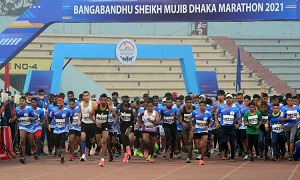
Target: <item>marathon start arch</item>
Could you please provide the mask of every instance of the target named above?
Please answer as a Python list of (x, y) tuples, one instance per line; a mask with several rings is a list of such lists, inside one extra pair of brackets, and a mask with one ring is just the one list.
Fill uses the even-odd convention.
[(240, 0), (40, 0), (29, 8), (6, 29), (0, 35), (0, 68), (2, 68), (51, 24), (61, 22), (71, 23), (92, 22), (104, 23), (115, 22), (181, 22), (216, 21), (252, 21), (265, 20), (269, 21), (282, 20), (299, 20), (300, 16), (299, 10), (300, 8), (300, 2), (297, 0), (246, 0), (241, 2)]

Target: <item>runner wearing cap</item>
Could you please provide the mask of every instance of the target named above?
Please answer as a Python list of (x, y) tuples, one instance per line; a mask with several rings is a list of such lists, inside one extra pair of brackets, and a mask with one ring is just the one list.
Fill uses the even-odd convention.
[(222, 148), (225, 152), (225, 153), (221, 159), (226, 160), (227, 158), (228, 153), (227, 138), (229, 138), (230, 145), (231, 149), (231, 155), (230, 160), (231, 162), (235, 162), (235, 151), (236, 133), (236, 129), (240, 127), (241, 122), (241, 118), (239, 108), (234, 105), (233, 102), (233, 97), (231, 94), (227, 94), (226, 97), (226, 104), (221, 105), (217, 110), (217, 112), (215, 115), (215, 119), (219, 119), (218, 118), (219, 115), (221, 117), (220, 122), (216, 121), (216, 127), (220, 127), (220, 141)]

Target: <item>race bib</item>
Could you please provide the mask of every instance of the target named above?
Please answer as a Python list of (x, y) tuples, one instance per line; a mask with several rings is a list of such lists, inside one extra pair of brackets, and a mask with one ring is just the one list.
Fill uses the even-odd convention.
[(283, 128), (281, 128), (281, 124), (275, 124), (273, 125), (272, 126), (272, 131), (276, 132), (277, 133), (283, 132)]
[(125, 113), (121, 113), (121, 117), (122, 121), (128, 122), (131, 121), (131, 114)]
[(59, 128), (60, 128), (64, 127), (65, 123), (65, 119), (55, 119), (56, 123), (56, 127)]
[(96, 116), (96, 121), (100, 123), (106, 123), (107, 119), (107, 115), (100, 114), (102, 115), (98, 114)]
[(111, 123), (115, 122), (114, 121), (114, 119), (112, 115), (112, 114), (109, 114), (108, 118), (108, 122)]
[(287, 117), (291, 117), (291, 120), (296, 120), (298, 116), (298, 112), (295, 110), (293, 111), (287, 111)]
[(173, 124), (174, 122), (174, 117), (165, 117), (163, 118), (164, 122), (164, 123), (169, 124)]
[(73, 119), (72, 123), (73, 125), (77, 125), (78, 121), (78, 116), (74, 116)]
[(262, 124), (266, 124), (266, 123), (268, 120), (268, 116), (262, 116)]
[(196, 123), (195, 128), (204, 129), (207, 123), (207, 121), (201, 120), (196, 120)]
[(233, 125), (234, 121), (234, 116), (232, 115), (223, 115), (223, 124), (226, 125)]
[(154, 130), (156, 127), (153, 123), (149, 122), (145, 122), (145, 130)]
[(184, 121), (189, 122), (189, 119), (191, 114), (184, 114)]
[(256, 115), (252, 116), (249, 116), (248, 119), (249, 123), (251, 123), (253, 125), (257, 125), (258, 123), (258, 116)]
[(25, 125), (30, 125), (31, 123), (29, 117), (20, 117), (19, 119), (21, 123), (21, 124), (27, 126)]

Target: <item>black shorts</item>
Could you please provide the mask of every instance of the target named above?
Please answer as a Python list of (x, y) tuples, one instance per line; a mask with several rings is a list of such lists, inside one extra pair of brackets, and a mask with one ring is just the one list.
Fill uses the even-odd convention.
[(208, 133), (203, 132), (205, 133), (194, 133), (194, 140), (200, 139), (203, 137), (201, 136), (208, 135)]
[(81, 135), (81, 131), (71, 130), (69, 130), (69, 135), (76, 134), (74, 135), (80, 137)]
[(81, 132), (85, 132), (86, 134), (86, 136), (90, 137), (88, 138), (93, 138), (95, 137), (96, 125), (94, 123), (88, 124), (87, 124), (83, 122), (82, 121)]
[(150, 132), (144, 131), (141, 133), (146, 133), (150, 135), (152, 137), (157, 137), (158, 133), (156, 132)]
[(131, 127), (131, 132), (133, 132), (133, 124), (131, 123), (121, 123), (120, 128), (121, 134), (125, 134), (125, 133), (127, 129), (127, 128)]
[(109, 131), (110, 128), (108, 123), (102, 123), (100, 128), (96, 126), (95, 133), (96, 134), (100, 134), (104, 131)]
[(186, 127), (182, 127), (182, 134), (184, 135), (188, 135), (191, 130), (191, 128), (190, 123), (185, 123), (188, 125)]
[(142, 138), (142, 131), (138, 130), (134, 130), (134, 136), (136, 136), (136, 139)]
[(241, 138), (239, 139), (243, 140), (247, 139), (246, 129), (238, 129), (237, 132), (237, 138)]

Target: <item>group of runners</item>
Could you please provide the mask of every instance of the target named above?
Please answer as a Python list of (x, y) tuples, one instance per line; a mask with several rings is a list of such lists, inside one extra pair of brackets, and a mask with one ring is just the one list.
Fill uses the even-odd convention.
[[(123, 163), (127, 163), (133, 155), (143, 157), (150, 162), (154, 162), (159, 153), (166, 159), (182, 158), (183, 151), (186, 153), (186, 163), (190, 163), (194, 153), (200, 165), (205, 165), (204, 158), (217, 151), (223, 160), (235, 161), (235, 156), (243, 157), (243, 159), (252, 161), (256, 158), (277, 161), (284, 158), (287, 153), (289, 161), (296, 160), (299, 155), (300, 141), (295, 142), (297, 138), (299, 123), (299, 96), (285, 95), (283, 100), (278, 96), (271, 96), (271, 103), (268, 96), (262, 87), (260, 94), (255, 94), (251, 97), (242, 93), (232, 94), (226, 94), (223, 90), (219, 90), (216, 98), (208, 98), (204, 95), (196, 95), (192, 93), (186, 96), (179, 95), (175, 92), (167, 94), (162, 98), (155, 96), (151, 97), (147, 94), (143, 94), (143, 100), (136, 96), (132, 100), (127, 96), (119, 97), (117, 92), (112, 93), (110, 98), (107, 94), (100, 95), (99, 100), (92, 100), (89, 92), (85, 91), (80, 95), (78, 100), (74, 98), (74, 93), (69, 91), (66, 98), (63, 92), (57, 95), (49, 94), (46, 101), (45, 91), (41, 89), (37, 98), (28, 93), (21, 97), (16, 108), (15, 117), (8, 119), (10, 123), (17, 121), (19, 129), (20, 143), (20, 162), (26, 164), (25, 152), (28, 146), (37, 161), (40, 157), (38, 152), (41, 146), (40, 139), (43, 134), (47, 134), (48, 148), (48, 154), (61, 157), (59, 162), (64, 163), (66, 152), (71, 154), (69, 161), (74, 161), (78, 156), (80, 161), (87, 161), (87, 156), (99, 154), (100, 160), (99, 165), (103, 167), (107, 155), (109, 163), (113, 161), (114, 157), (123, 156)], [(2, 105), (7, 106), (9, 102)]]

